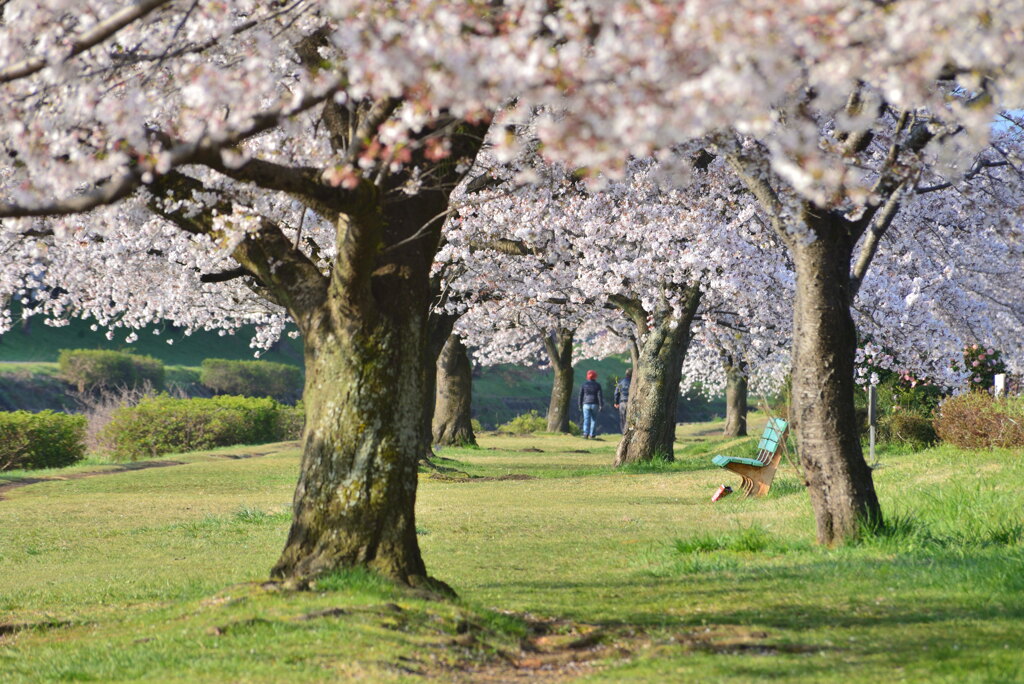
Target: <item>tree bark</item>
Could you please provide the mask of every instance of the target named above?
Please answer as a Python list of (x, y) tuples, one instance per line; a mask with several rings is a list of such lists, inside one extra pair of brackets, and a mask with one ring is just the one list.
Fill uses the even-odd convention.
[[(337, 216), (336, 254), (330, 275), (325, 278), (313, 264), (305, 264), (306, 279), (323, 279), (322, 292), (303, 287), (301, 276), (278, 265), (285, 246), (270, 253), (235, 251), (236, 259), (271, 285), (301, 330), (305, 345), (306, 378), (305, 399), (307, 418), (299, 480), (294, 496), (292, 525), (284, 549), (271, 575), (301, 581), (342, 568), (362, 565), (404, 584), (429, 586), (451, 592), (447, 585), (427, 577), (416, 534), (415, 511), (418, 465), (429, 453), (430, 432), (426, 418), (433, 403), (433, 349), (428, 339), (439, 330), (427, 324), (432, 303), (430, 271), (438, 247), (450, 190), (458, 183), (456, 165), (445, 159), (439, 166), (436, 186), (409, 197), (400, 191), (404, 177), (388, 178), (382, 186), (364, 179), (358, 189), (363, 199), (357, 206), (352, 200)], [(474, 155), (484, 135), (485, 123), (452, 137), (453, 159)]]
[(417, 465), (424, 452), (422, 417), (424, 396), (422, 367), (426, 309), (412, 298), (390, 297), (387, 306), (366, 306), (345, 313), (327, 303), (313, 326), (303, 330), (306, 365), (305, 401), (307, 417), (299, 481), (294, 496), (294, 520), (283, 552), (271, 576), (290, 578), (314, 577), (342, 567), (363, 565), (404, 583), (416, 584), (427, 576), (416, 538), (414, 506), (417, 482)]
[[(429, 400), (424, 402), (423, 425), (423, 434), (427, 440), (424, 462), (429, 465), (434, 454), (432, 449), (433, 441), (433, 419), (436, 406), (436, 397), (438, 377), (438, 364), (443, 350), (458, 319), (458, 315), (445, 312), (433, 311), (428, 317), (427, 330), (426, 356), (423, 364), (424, 378), (424, 389)], [(440, 291), (440, 285), (436, 276), (431, 278), (431, 287), (432, 299), (436, 300)]]
[(477, 445), (471, 422), (472, 369), (466, 348), (459, 336), (452, 333), (437, 360), (437, 378), (432, 427), (433, 443), (442, 446), (456, 446)]
[(675, 420), (682, 366), (690, 340), (690, 329), (700, 301), (700, 290), (694, 286), (687, 294), (682, 314), (677, 317), (666, 311), (659, 317), (656, 326), (640, 337), (641, 341), (638, 360), (632, 377), (626, 419), (626, 429), (618, 446), (614, 466), (620, 466), (625, 464), (651, 460), (657, 456), (670, 460), (674, 460)]
[(545, 333), (544, 338), (545, 345), (554, 376), (547, 418), (547, 432), (569, 433), (569, 416), (573, 393), (574, 379), (572, 361), (574, 330), (560, 329), (553, 334)]
[(854, 367), (857, 338), (851, 312), (850, 263), (855, 240), (842, 218), (826, 214), (810, 221), (816, 237), (813, 242), (792, 241), (791, 247), (796, 269), (796, 294), (794, 304), (793, 366), (792, 379), (793, 402), (791, 419), (798, 431), (800, 459), (806, 475), (820, 543), (830, 544), (857, 537), (863, 524), (881, 524), (882, 517), (870, 470), (863, 457), (854, 412)]
[(726, 386), (726, 418), (723, 435), (729, 437), (747, 436), (748, 386), (748, 382), (743, 362), (736, 364), (730, 356), (725, 360)]

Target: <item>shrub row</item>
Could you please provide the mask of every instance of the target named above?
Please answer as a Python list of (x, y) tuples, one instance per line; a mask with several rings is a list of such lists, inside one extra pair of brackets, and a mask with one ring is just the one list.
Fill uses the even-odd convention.
[(299, 438), (303, 422), (303, 406), (285, 406), (272, 399), (234, 396), (220, 396), (212, 398), (179, 399), (161, 395), (144, 399), (136, 405), (119, 408), (102, 432), (102, 441), (112, 457), (118, 460), (135, 460), (171, 452), (185, 452), (241, 444), (257, 444)]
[[(132, 389), (148, 386), (158, 391), (165, 389), (165, 368), (160, 361), (152, 357), (117, 351), (80, 349), (76, 350), (61, 350), (59, 357), (60, 377), (83, 393), (117, 389)], [(301, 397), (303, 388), (303, 375), (299, 368), (285, 364), (262, 361), (234, 361), (222, 359), (205, 359), (197, 381), (217, 394), (269, 397), (284, 402), (293, 403)]]
[(249, 396), (268, 396), (280, 401), (293, 402), (301, 397), (303, 388), (303, 376), (299, 368), (285, 364), (262, 361), (233, 361), (222, 359), (205, 359), (202, 364), (200, 379), (201, 383), (218, 393)]
[(49, 411), (34, 413), (23, 411), (10, 412), (0, 412), (0, 471), (12, 469), (33, 469), (63, 467), (82, 459), (85, 454), (86, 417), (79, 415), (71, 415)]
[(107, 350), (60, 350), (58, 361), (61, 377), (76, 387), (79, 392), (85, 392), (106, 389), (139, 387), (147, 384), (160, 391), (164, 386), (164, 366), (160, 361), (152, 357)]
[(1024, 446), (1024, 397), (1008, 398), (994, 398), (985, 392), (974, 391), (947, 399), (939, 406), (934, 423), (938, 436), (945, 442), (964, 448), (1017, 447)]
[[(497, 426), (496, 432), (507, 434), (531, 434), (547, 431), (547, 417), (539, 414), (538, 410), (531, 410), (527, 413), (521, 414), (508, 422)], [(577, 435), (581, 435), (581, 428), (570, 420), (569, 426), (570, 434)], [(479, 421), (473, 419), (474, 429), (478, 434), (477, 426), (479, 426)]]

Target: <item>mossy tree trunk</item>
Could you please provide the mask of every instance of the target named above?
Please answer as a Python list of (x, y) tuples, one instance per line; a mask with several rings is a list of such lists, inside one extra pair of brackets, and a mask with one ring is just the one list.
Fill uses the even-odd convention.
[(575, 331), (562, 328), (552, 333), (544, 332), (544, 343), (554, 376), (547, 417), (547, 432), (569, 433), (569, 416), (573, 393), (574, 379), (572, 361)]
[(467, 350), (458, 334), (451, 334), (437, 360), (436, 390), (432, 426), (433, 443), (442, 446), (456, 446), (475, 445), (476, 441), (471, 422), (472, 368)]
[[(313, 241), (288, 233), (272, 219), (264, 216), (231, 252), (239, 268), (200, 277), (208, 283), (243, 278), (252, 289), (287, 310), (302, 334), (306, 369), (305, 395), (306, 421), (300, 472), (293, 503), (293, 520), (284, 549), (270, 574), (299, 583), (337, 569), (362, 565), (404, 584), (420, 584), (428, 579), (415, 532), (416, 468), (430, 447), (427, 420), (432, 402), (429, 314), (432, 305), (431, 270), (449, 207), (449, 196), (477, 154), (489, 124), (470, 124), (442, 117), (416, 134), (408, 147), (411, 157), (401, 168), (376, 159), (377, 168), (353, 173), (338, 185), (328, 172), (358, 167), (357, 160), (403, 103), (395, 98), (374, 101), (323, 104), (317, 131), (336, 155), (327, 168), (290, 167), (258, 157), (228, 166), (217, 151), (194, 160), (235, 180), (292, 197), (337, 227), (333, 257), (328, 259)], [(233, 213), (233, 197), (174, 169), (155, 180), (151, 208), (186, 232), (223, 239), (215, 217)], [(319, 48), (327, 43), (327, 28), (300, 40), (298, 55), (310, 65), (320, 62)], [(425, 138), (443, 134), (451, 154), (443, 160), (428, 158)], [(213, 198), (199, 214), (180, 208), (198, 194)], [(420, 187), (415, 195), (404, 192), (413, 181)]]
[(695, 286), (687, 290), (682, 311), (674, 315), (667, 307), (655, 315), (656, 322), (651, 329), (641, 332), (647, 325), (647, 314), (637, 310), (638, 302), (628, 303), (638, 329), (639, 355), (632, 377), (626, 416), (626, 427), (617, 449), (614, 465), (619, 466), (660, 457), (670, 460), (674, 459), (675, 420), (683, 362), (690, 340), (690, 329), (700, 301), (700, 290)]
[(396, 205), (368, 202), (365, 211), (342, 216), (338, 226), (338, 256), (322, 301), (294, 312), (304, 339), (306, 368), (305, 401), (307, 416), (300, 475), (294, 498), (294, 519), (284, 550), (271, 575), (278, 577), (313, 577), (338, 568), (363, 565), (404, 583), (417, 584), (427, 576), (415, 533), (415, 501), (418, 463), (425, 455), (427, 444), (423, 420), (427, 395), (425, 371), (431, 249), (411, 248), (383, 254), (379, 248), (421, 228), (421, 218), (439, 214), (441, 198), (425, 196)]
[(741, 361), (737, 362), (733, 357), (729, 356), (724, 360), (724, 368), (726, 376), (726, 417), (723, 435), (729, 437), (747, 436), (748, 388), (748, 383), (745, 364)]

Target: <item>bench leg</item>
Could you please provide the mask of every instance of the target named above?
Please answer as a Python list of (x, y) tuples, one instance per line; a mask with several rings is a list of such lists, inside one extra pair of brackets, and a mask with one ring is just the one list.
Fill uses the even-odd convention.
[(758, 497), (766, 495), (770, 489), (777, 467), (778, 462), (774, 461), (768, 465), (760, 468), (743, 464), (731, 463), (726, 466), (727, 469), (739, 475), (742, 481), (742, 488), (747, 497)]

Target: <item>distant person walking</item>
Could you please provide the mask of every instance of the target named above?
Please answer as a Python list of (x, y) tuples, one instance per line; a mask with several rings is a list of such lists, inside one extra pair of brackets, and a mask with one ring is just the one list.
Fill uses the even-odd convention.
[(618, 409), (620, 420), (620, 432), (624, 434), (626, 427), (626, 420), (628, 400), (631, 382), (632, 369), (627, 369), (623, 378), (616, 384), (614, 395), (614, 408)]
[(596, 371), (588, 370), (586, 374), (587, 379), (581, 386), (579, 394), (579, 407), (582, 412), (583, 420), (582, 431), (584, 439), (594, 439), (596, 432), (596, 412), (603, 410), (603, 397), (601, 385), (596, 381), (597, 375)]

